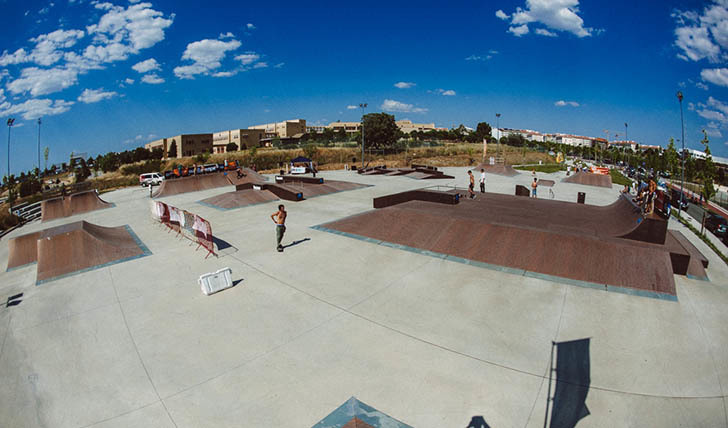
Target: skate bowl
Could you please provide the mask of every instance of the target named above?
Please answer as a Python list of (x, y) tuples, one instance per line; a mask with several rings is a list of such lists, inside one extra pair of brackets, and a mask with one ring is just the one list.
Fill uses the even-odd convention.
[(612, 188), (612, 181), (610, 175), (597, 174), (589, 173), (581, 171), (577, 171), (574, 175), (564, 178), (562, 182), (609, 188)]
[(464, 199), (455, 205), (412, 200), (314, 227), (319, 230), (330, 231), (371, 242), (391, 245), (455, 261), (508, 272), (595, 288), (669, 300), (676, 300), (673, 274), (687, 274), (689, 269), (695, 277), (706, 276), (702, 269), (705, 258), (694, 248), (687, 248), (676, 233), (667, 234), (666, 221), (657, 217), (644, 218), (629, 198), (622, 197), (608, 206), (599, 207), (552, 200), (543, 200), (498, 194), (483, 194), (475, 200)]
[(482, 169), (487, 173), (492, 174), (510, 177), (516, 176), (520, 174), (519, 171), (515, 170), (512, 166), (508, 165), (493, 165), (482, 163), (473, 169), (474, 173), (478, 172)]
[(115, 205), (100, 199), (98, 194), (95, 190), (91, 190), (72, 194), (68, 196), (50, 199), (41, 202), (42, 221), (47, 221), (106, 208), (110, 208)]
[(138, 258), (151, 254), (128, 226), (104, 227), (83, 221), (79, 221), (50, 228), (37, 232), (13, 238), (9, 243), (8, 271), (37, 262), (37, 285), (59, 278)]
[(264, 182), (266, 178), (254, 171), (247, 168), (241, 170), (245, 175), (239, 179), (235, 171), (220, 172), (179, 178), (161, 181), (162, 183), (152, 196), (154, 198), (164, 197), (179, 194), (200, 191), (252, 182)]

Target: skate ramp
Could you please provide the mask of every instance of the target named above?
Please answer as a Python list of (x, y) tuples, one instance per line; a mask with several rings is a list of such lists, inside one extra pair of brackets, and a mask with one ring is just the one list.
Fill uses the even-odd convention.
[(475, 200), (463, 199), (456, 205), (413, 200), (315, 227), (324, 230), (332, 230), (356, 237), (396, 244), (429, 254), (435, 253), (457, 261), (475, 262), (487, 267), (508, 268), (515, 273), (538, 277), (576, 280), (581, 285), (675, 300), (674, 273), (681, 273), (673, 268), (672, 254), (682, 254), (685, 272), (701, 264), (699, 256), (664, 245), (666, 230), (645, 225), (667, 223), (660, 218), (644, 219), (631, 201), (624, 197), (607, 206), (599, 207), (552, 200), (542, 200), (499, 194), (483, 194)]
[(272, 201), (281, 200), (299, 201), (304, 199), (357, 189), (370, 186), (357, 183), (330, 180), (325, 182), (315, 178), (316, 182), (301, 181), (297, 182), (279, 183), (244, 183), (236, 186), (236, 191), (210, 197), (198, 202), (204, 205), (223, 210), (234, 209)]
[(242, 172), (246, 175), (238, 179), (236, 171), (221, 172), (164, 180), (152, 196), (154, 198), (165, 197), (185, 193), (207, 190), (222, 187), (254, 182), (265, 182), (266, 178), (251, 169), (243, 168)]
[(597, 174), (589, 173), (581, 171), (577, 171), (574, 175), (564, 178), (562, 182), (609, 188), (612, 188), (612, 181), (610, 175)]
[(76, 193), (63, 197), (46, 200), (41, 202), (41, 217), (42, 221), (47, 221), (59, 218), (67, 217), (87, 212), (113, 207), (115, 205), (102, 200), (95, 190)]
[(473, 172), (480, 172), (481, 169), (484, 169), (486, 173), (505, 176), (512, 177), (521, 174), (510, 165), (493, 165), (481, 163), (473, 169)]
[(105, 227), (82, 221), (77, 221), (14, 238), (9, 243), (9, 253), (8, 270), (32, 263), (37, 263), (37, 284), (70, 274), (98, 268), (151, 254), (128, 226)]

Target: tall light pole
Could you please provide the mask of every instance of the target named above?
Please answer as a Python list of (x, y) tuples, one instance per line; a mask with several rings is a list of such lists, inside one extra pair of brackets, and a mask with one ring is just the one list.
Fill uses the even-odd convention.
[(625, 121), (624, 125), (625, 127), (625, 141), (628, 141), (628, 137), (627, 132), (628, 128), (628, 125)]
[(364, 110), (367, 108), (368, 104), (366, 103), (360, 103), (359, 106), (362, 110), (361, 128), (362, 144), (362, 166), (361, 164), (362, 170), (364, 167), (365, 145), (364, 134)]
[(497, 140), (497, 157), (500, 156), (500, 142), (501, 132), (499, 126), (499, 119), (501, 115), (500, 113), (496, 113), (496, 127), (498, 135)]
[(685, 150), (684, 125), (682, 104), (683, 96), (682, 92), (678, 91), (676, 95), (679, 101), (680, 107), (681, 124), (682, 140), (682, 149), (681, 154), (682, 162), (681, 181), (681, 186), (680, 199), (678, 202), (679, 211), (678, 209), (678, 216), (680, 218), (682, 201), (684, 200), (684, 193), (683, 193), (685, 170)]
[(13, 118), (8, 118), (7, 122), (8, 130), (8, 142), (7, 146), (8, 150), (7, 169), (7, 175), (8, 185), (10, 181), (10, 131), (12, 126), (13, 126), (15, 119)]
[(38, 178), (39, 178), (41, 174), (41, 170), (40, 165), (41, 167), (40, 160), (40, 141), (41, 121), (42, 123), (41, 118), (38, 118), (37, 122), (38, 126), (38, 146), (37, 150), (38, 162)]

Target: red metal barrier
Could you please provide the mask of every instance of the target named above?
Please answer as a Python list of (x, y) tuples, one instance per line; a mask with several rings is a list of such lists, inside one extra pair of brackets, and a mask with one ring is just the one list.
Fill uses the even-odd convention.
[(210, 223), (208, 221), (197, 215), (157, 201), (152, 201), (152, 214), (155, 219), (170, 229), (175, 231), (191, 241), (198, 243), (198, 248), (203, 246), (208, 252), (206, 259), (211, 254), (217, 256), (214, 250), (214, 241)]

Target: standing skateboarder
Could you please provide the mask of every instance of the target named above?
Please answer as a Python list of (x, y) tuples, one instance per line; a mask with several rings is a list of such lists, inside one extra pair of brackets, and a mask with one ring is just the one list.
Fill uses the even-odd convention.
[(475, 199), (474, 184), (474, 177), (471, 170), (468, 170), (469, 180), (469, 185), (468, 189), (470, 199)]
[(537, 183), (538, 179), (534, 177), (533, 181), (531, 185), (532, 189), (532, 195), (530, 195), (534, 198), (537, 198), (537, 188), (538, 184)]
[(485, 172), (483, 168), (481, 168), (480, 185), (480, 191), (481, 193), (485, 193), (485, 182), (486, 178), (485, 176)]
[(282, 239), (286, 230), (285, 222), (287, 215), (283, 204), (278, 205), (278, 211), (272, 214), (271, 217), (276, 225), (276, 229), (277, 249), (278, 252), (283, 252), (283, 248), (281, 244)]

